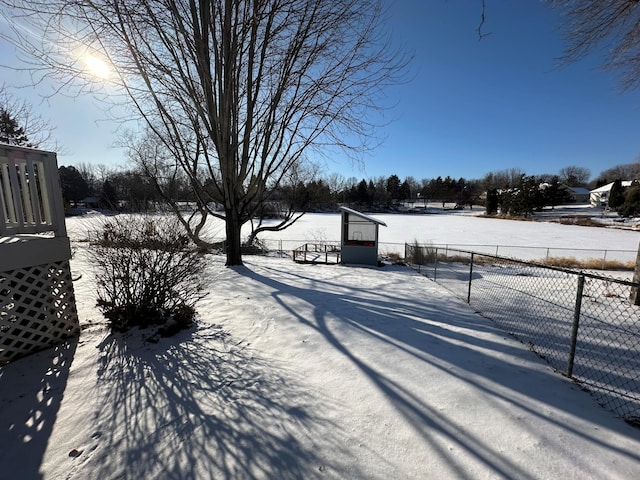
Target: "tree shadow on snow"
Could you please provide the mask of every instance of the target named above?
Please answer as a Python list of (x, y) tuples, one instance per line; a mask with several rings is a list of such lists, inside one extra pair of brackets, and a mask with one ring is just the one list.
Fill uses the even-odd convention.
[[(308, 396), (297, 388), (294, 373), (280, 370), (265, 362), (216, 326), (204, 325), (196, 331), (184, 331), (169, 339), (161, 339), (159, 344), (144, 343), (139, 332), (109, 335), (100, 345), (101, 361), (97, 380), (102, 401), (94, 422), (96, 426), (89, 440), (93, 478), (160, 478), (164, 479), (219, 478), (233, 479), (256, 478), (301, 479), (321, 475), (324, 467), (314, 451), (313, 440), (304, 434), (323, 423), (311, 413)], [(329, 432), (332, 426), (323, 425)]]
[[(306, 277), (277, 266), (248, 265), (235, 271), (267, 286), (276, 302), (290, 314), (292, 318), (321, 334), (328, 343), (362, 371), (405, 418), (407, 422), (461, 479), (467, 475), (459, 456), (443, 446), (442, 437), (499, 476), (506, 478), (531, 478), (531, 473), (510, 458), (493, 439), (476, 435), (439, 408), (428, 403), (428, 399), (416, 394), (415, 385), (378, 368), (375, 362), (375, 357), (398, 354), (411, 356), (471, 387), (481, 395), (513, 411), (513, 415), (527, 415), (586, 439), (590, 442), (633, 461), (640, 461), (640, 454), (624, 451), (599, 439), (596, 433), (580, 431), (545, 415), (544, 404), (575, 414), (557, 392), (531, 388), (521, 379), (545, 376), (540, 371), (527, 367), (526, 362), (516, 365), (500, 359), (501, 355), (519, 357), (528, 355), (518, 344), (498, 341), (507, 335), (485, 319), (473, 313), (466, 304), (448, 300), (446, 312), (441, 309), (442, 305), (411, 301), (404, 293), (403, 275), (387, 275), (396, 267), (387, 267), (374, 273), (385, 277), (386, 285), (373, 291), (366, 286), (342, 285), (339, 274), (327, 281), (327, 276), (315, 277), (312, 272)], [(374, 338), (380, 347), (374, 351), (355, 351), (343, 342), (345, 325), (358, 334)], [(571, 447), (555, 439), (548, 439), (561, 455), (576, 456)], [(299, 312), (300, 300), (311, 306), (312, 315)], [(491, 388), (491, 382), (501, 383), (503, 388)], [(630, 428), (623, 431), (640, 440)]]

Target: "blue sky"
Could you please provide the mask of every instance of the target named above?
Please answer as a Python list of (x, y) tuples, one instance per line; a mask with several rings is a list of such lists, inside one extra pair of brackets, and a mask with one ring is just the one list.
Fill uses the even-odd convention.
[[(396, 174), (402, 179), (410, 175), (418, 179), (442, 176), (480, 178), (490, 171), (518, 168), (529, 174), (556, 173), (564, 166), (575, 165), (590, 169), (593, 177), (614, 165), (633, 162), (640, 154), (640, 92), (619, 93), (616, 72), (605, 72), (600, 67), (602, 56), (597, 52), (577, 63), (560, 66), (557, 59), (563, 52), (563, 42), (558, 30), (560, 19), (546, 4), (537, 0), (486, 0), (486, 22), (482, 31), (490, 34), (479, 41), (476, 30), (480, 21), (481, 0), (386, 0), (390, 6), (388, 27), (395, 43), (403, 45), (414, 54), (408, 82), (388, 90), (388, 99), (396, 106), (384, 114), (392, 121), (378, 132), (384, 143), (363, 158), (363, 165), (356, 165), (336, 154), (327, 163), (325, 171), (339, 173), (346, 177), (368, 178)], [(97, 163), (124, 164), (123, 151), (112, 147), (116, 138), (114, 125), (100, 121), (105, 117), (93, 100), (86, 98), (73, 99), (57, 96), (41, 104), (39, 96), (49, 93), (45, 86), (15, 90), (57, 127), (56, 136), (68, 153), (59, 155), (59, 164)], [(13, 48), (0, 42), (0, 64), (15, 64)], [(3, 69), (4, 82), (9, 85), (27, 82), (13, 72)]]
[(398, 119), (386, 129), (386, 142), (366, 162), (365, 172), (369, 176), (387, 175), (391, 170), (401, 177), (411, 175), (419, 179), (443, 176), (479, 178), (490, 171), (516, 167), (530, 174), (557, 173), (563, 166), (576, 165), (590, 169), (593, 177), (613, 165), (633, 162), (640, 154), (640, 95), (636, 92), (620, 95), (615, 72), (605, 72), (600, 67), (602, 57), (596, 53), (575, 64), (559, 66), (564, 44), (558, 29), (560, 20), (556, 12), (538, 0), (486, 0), (486, 22), (482, 31), (490, 34), (479, 41), (476, 30), (480, 22), (481, 0), (452, 0), (406, 1), (396, 0), (392, 9), (392, 31), (395, 38), (415, 52), (413, 81), (392, 90), (399, 98), (395, 113)]

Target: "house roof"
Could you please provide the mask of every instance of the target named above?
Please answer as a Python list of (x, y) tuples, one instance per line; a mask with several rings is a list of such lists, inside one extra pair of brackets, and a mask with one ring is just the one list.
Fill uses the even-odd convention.
[(590, 190), (584, 187), (571, 187), (572, 194), (573, 193), (579, 195), (588, 195), (590, 192)]
[(384, 222), (380, 220), (365, 214), (349, 208), (341, 206), (342, 207), (339, 207), (341, 211), (349, 213), (357, 216), (367, 220), (373, 223), (375, 223), (386, 227), (387, 226)]
[[(610, 191), (614, 182), (610, 183), (590, 191), (590, 193), (601, 193)], [(627, 187), (631, 185), (633, 181), (623, 181), (621, 182), (623, 187)]]

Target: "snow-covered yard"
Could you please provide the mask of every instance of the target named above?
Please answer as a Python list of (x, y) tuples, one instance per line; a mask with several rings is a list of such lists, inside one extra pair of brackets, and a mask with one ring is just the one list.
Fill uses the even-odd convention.
[[(299, 265), (286, 258), (245, 257), (245, 267), (223, 268), (223, 258), (209, 254), (206, 275), (209, 295), (200, 303), (197, 327), (155, 344), (143, 342), (146, 331), (110, 336), (96, 307), (90, 267), (82, 253), (89, 245), (74, 241), (73, 273), (83, 277), (74, 284), (83, 331), (79, 339), (12, 363), (0, 370), (0, 478), (52, 479), (139, 478), (244, 478), (287, 479), (312, 478), (421, 479), (425, 478), (640, 479), (640, 432), (602, 408), (575, 384), (557, 374), (526, 348), (439, 286), (407, 268), (390, 265), (380, 268), (329, 265)], [(495, 221), (458, 216), (381, 216), (391, 230), (410, 242), (415, 238), (436, 243), (482, 243), (499, 235), (548, 246), (575, 245), (578, 233), (587, 245), (636, 250), (638, 233), (540, 223), (532, 234), (529, 222)], [(333, 225), (310, 216), (281, 238), (334, 237)], [(85, 220), (79, 217), (67, 223), (73, 239), (81, 239)]]
[(422, 274), (434, 280), (468, 303), (478, 313), (490, 319), (504, 330), (513, 334), (559, 372), (563, 372), (589, 390), (599, 403), (629, 421), (636, 422), (640, 419), (640, 308), (629, 301), (632, 283), (595, 273), (553, 269), (520, 262), (476, 255), (471, 266), (470, 255), (464, 257), (449, 249), (449, 261), (443, 256), (435, 263), (412, 266)]

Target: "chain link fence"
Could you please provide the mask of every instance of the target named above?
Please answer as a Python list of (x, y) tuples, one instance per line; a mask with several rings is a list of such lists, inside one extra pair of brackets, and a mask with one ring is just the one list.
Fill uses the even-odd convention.
[(591, 273), (547, 266), (525, 261), (477, 252), (430, 246), (405, 244), (405, 261), (414, 269), (445, 287), (468, 303), (479, 313), (488, 318), (526, 344), (555, 369), (578, 382), (585, 390), (590, 391), (598, 403), (635, 425), (640, 425), (640, 308), (630, 300), (632, 292), (639, 285), (632, 282)]
[(450, 249), (454, 249), (470, 251), (492, 255), (531, 261), (544, 261), (556, 258), (571, 258), (581, 261), (588, 261), (598, 267), (604, 267), (609, 263), (615, 262), (622, 265), (627, 264), (634, 263), (637, 255), (637, 250), (572, 248), (545, 247), (514, 245), (459, 244), (450, 244), (435, 244), (432, 246), (437, 247), (441, 250)]
[[(566, 248), (505, 245), (471, 244), (437, 244), (432, 246), (442, 251), (452, 249), (464, 250), (505, 257), (522, 259), (530, 261), (543, 261), (555, 258), (573, 258), (579, 261), (589, 261), (595, 268), (610, 269), (611, 264), (615, 262), (622, 266), (635, 263), (637, 250), (604, 249)], [(293, 250), (306, 243), (322, 243), (339, 245), (339, 239), (312, 238), (296, 239), (264, 238), (260, 237), (259, 242), (272, 253), (277, 253), (283, 256), (290, 256)], [(398, 243), (379, 241), (379, 253), (382, 257), (395, 256), (401, 257), (405, 250), (405, 243)]]

